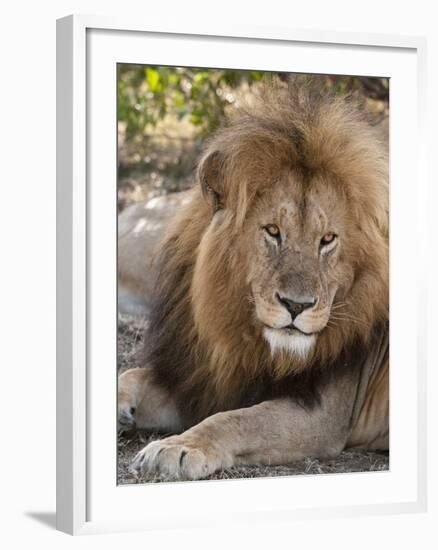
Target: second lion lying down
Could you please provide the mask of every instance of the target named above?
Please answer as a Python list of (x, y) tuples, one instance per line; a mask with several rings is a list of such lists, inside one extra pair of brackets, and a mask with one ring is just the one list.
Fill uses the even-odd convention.
[(281, 464), (308, 457), (332, 457), (349, 447), (388, 449), (389, 383), (388, 332), (388, 182), (386, 149), (375, 132), (346, 101), (319, 92), (319, 82), (296, 79), (287, 90), (279, 85), (267, 87), (261, 99), (246, 113), (215, 134), (206, 147), (198, 168), (198, 181), (187, 204), (181, 208), (168, 229), (156, 265), (157, 276), (144, 352), (144, 368), (129, 369), (119, 378), (119, 427), (179, 433), (147, 445), (136, 457), (132, 466), (138, 473), (159, 472), (175, 478), (197, 479), (237, 464)]

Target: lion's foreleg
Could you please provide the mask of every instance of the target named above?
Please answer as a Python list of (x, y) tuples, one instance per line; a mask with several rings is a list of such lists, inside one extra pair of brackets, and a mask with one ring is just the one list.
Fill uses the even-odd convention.
[(151, 378), (151, 370), (147, 368), (136, 368), (125, 371), (119, 378), (118, 383), (118, 426), (120, 430), (129, 430), (134, 428), (147, 429), (157, 431), (178, 432), (181, 428), (179, 414), (173, 401), (165, 391), (154, 384)]
[(323, 404), (308, 412), (288, 398), (264, 402), (252, 407), (219, 413), (208, 418), (180, 435), (153, 442), (144, 448), (135, 458), (133, 466), (139, 473), (152, 472), (160, 472), (172, 477), (194, 479), (204, 477), (218, 470), (240, 464), (278, 464), (292, 462), (307, 457), (326, 457), (338, 455), (344, 447), (350, 431), (342, 420), (345, 416), (342, 404), (334, 407)]

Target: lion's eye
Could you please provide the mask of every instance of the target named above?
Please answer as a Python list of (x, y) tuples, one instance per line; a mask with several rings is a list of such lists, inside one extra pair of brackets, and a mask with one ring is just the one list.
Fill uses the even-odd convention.
[(280, 240), (281, 236), (280, 230), (278, 226), (274, 224), (269, 224), (265, 226), (264, 227), (265, 231), (272, 237), (278, 239), (276, 240)]
[(321, 240), (320, 243), (321, 246), (325, 246), (330, 244), (336, 240), (337, 236), (335, 233), (329, 232), (324, 235)]

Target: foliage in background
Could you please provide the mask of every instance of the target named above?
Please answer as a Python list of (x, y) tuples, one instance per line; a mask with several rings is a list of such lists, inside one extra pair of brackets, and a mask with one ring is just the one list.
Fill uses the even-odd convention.
[[(244, 82), (249, 86), (272, 74), (260, 71), (249, 71), (222, 69), (205, 69), (150, 66), (119, 64), (118, 69), (118, 121), (126, 124), (126, 131), (129, 136), (152, 129), (168, 114), (179, 119), (188, 118), (193, 125), (197, 127), (202, 134), (207, 134), (214, 130), (222, 121), (226, 107), (235, 101), (235, 92)], [(388, 79), (345, 77), (335, 77), (331, 76), (327, 78), (328, 88), (332, 87), (338, 93), (355, 92), (378, 99), (387, 99), (388, 91)], [(279, 74), (280, 78), (286, 78), (285, 74)]]
[(120, 64), (119, 68), (118, 89), (118, 120), (125, 123), (128, 136), (155, 127), (168, 113), (180, 119), (187, 117), (193, 125), (198, 127), (202, 134), (209, 133), (219, 125), (223, 117), (226, 106), (234, 102), (233, 90), (245, 83), (249, 84), (261, 80), (265, 73), (257, 71), (224, 70), (144, 66)]

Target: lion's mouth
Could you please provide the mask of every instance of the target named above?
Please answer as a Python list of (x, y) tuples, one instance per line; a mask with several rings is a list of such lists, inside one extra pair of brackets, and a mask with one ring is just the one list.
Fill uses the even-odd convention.
[(306, 332), (302, 330), (297, 327), (292, 323), (291, 324), (287, 326), (280, 329), (280, 330), (284, 330), (290, 334), (299, 333), (306, 336), (311, 336), (317, 334), (317, 332)]
[(306, 332), (302, 330), (297, 327), (292, 323), (289, 325), (282, 327), (273, 327), (265, 323), (264, 322), (264, 326), (269, 329), (275, 331), (280, 331), (284, 333), (292, 335), (295, 334), (301, 334), (305, 336), (312, 336), (316, 335), (321, 331), (310, 332)]

